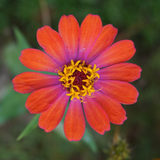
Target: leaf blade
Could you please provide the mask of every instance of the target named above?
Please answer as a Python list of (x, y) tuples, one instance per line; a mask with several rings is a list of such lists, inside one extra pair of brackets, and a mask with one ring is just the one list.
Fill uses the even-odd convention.
[(40, 115), (38, 114), (33, 117), (33, 118), (21, 133), (18, 137), (17, 140), (18, 141), (25, 137), (27, 135), (35, 128), (38, 126), (38, 120)]

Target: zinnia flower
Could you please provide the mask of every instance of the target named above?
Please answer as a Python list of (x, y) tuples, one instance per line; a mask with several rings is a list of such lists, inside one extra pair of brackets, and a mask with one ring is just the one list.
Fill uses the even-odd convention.
[(22, 50), (20, 60), (23, 65), (31, 69), (38, 71), (45, 71), (55, 73), (58, 75), (51, 75), (35, 72), (25, 72), (18, 75), (13, 79), (14, 90), (20, 93), (31, 93), (28, 98), (25, 105), (31, 114), (37, 114), (41, 113), (38, 124), (40, 128), (44, 129), (47, 133), (56, 128), (62, 119), (66, 109), (67, 104), (69, 103), (69, 107), (64, 122), (64, 132), (68, 140), (72, 141), (77, 141), (81, 139), (85, 131), (85, 117), (91, 127), (100, 134), (110, 130), (110, 122), (119, 125), (123, 123), (127, 118), (126, 113), (121, 104), (132, 104), (136, 102), (139, 94), (135, 87), (128, 83), (137, 80), (140, 76), (141, 68), (134, 64), (125, 62), (132, 58), (136, 51), (134, 44), (131, 40), (123, 40), (112, 44), (117, 33), (117, 29), (110, 24), (103, 26), (100, 17), (97, 15), (88, 14), (83, 21), (80, 27), (77, 21), (73, 15), (65, 16), (65, 15), (61, 17), (58, 28), (59, 33), (47, 26), (38, 29), (37, 34), (37, 38), (39, 45), (43, 48), (45, 52), (35, 49), (30, 48)]

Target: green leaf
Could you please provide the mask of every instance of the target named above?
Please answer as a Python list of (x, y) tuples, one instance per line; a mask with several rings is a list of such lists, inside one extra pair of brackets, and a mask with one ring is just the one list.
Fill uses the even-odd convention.
[(27, 48), (31, 47), (29, 45), (22, 34), (19, 30), (18, 28), (14, 27), (14, 32), (17, 42), (18, 43), (11, 42), (9, 43), (3, 48), (4, 62), (7, 66), (10, 71), (13, 75), (16, 75), (23, 72), (27, 71), (31, 71), (31, 70), (22, 65), (21, 62), (20, 62), (18, 57), (20, 56), (22, 50), (26, 48)]
[(38, 124), (39, 114), (38, 114), (33, 117), (33, 118), (22, 132), (18, 137), (17, 140), (19, 140), (23, 138), (30, 133), (33, 129), (37, 127)]
[(84, 136), (82, 137), (82, 141), (86, 143), (91, 150), (96, 153), (98, 152), (98, 149), (94, 139), (93, 138), (91, 134), (87, 128), (86, 128)]
[(65, 136), (63, 128), (63, 122), (61, 121), (57, 127), (52, 131), (56, 133), (62, 138), (62, 139), (67, 140), (67, 138)]
[(9, 119), (13, 117), (21, 114), (25, 112), (26, 110), (25, 106), (24, 108), (24, 103), (28, 95), (27, 93), (26, 95), (18, 93), (13, 90), (13, 86), (10, 85), (8, 88), (7, 87), (3, 93), (4, 98), (2, 98), (0, 106), (0, 125), (4, 123)]
[(15, 27), (13, 28), (14, 32), (14, 33), (16, 37), (18, 48), (23, 50), (23, 49), (27, 48), (31, 48), (30, 47), (29, 43), (28, 43), (23, 35), (17, 27)]
[[(21, 51), (22, 50), (29, 47), (29, 45), (22, 34), (18, 29), (19, 28), (14, 27), (14, 32), (17, 42), (17, 44), (13, 42), (8, 43), (3, 49), (3, 54), (4, 62), (8, 69), (12, 74), (13, 76), (26, 71), (31, 71), (20, 63), (18, 56), (19, 58)], [(29, 94), (21, 94), (14, 91), (13, 88), (12, 84), (9, 84), (8, 88), (5, 88), (4, 92), (5, 96), (3, 94), (3, 97), (1, 101), (0, 110), (0, 124), (2, 124), (9, 119), (15, 116), (22, 114), (26, 111), (26, 108), (24, 107), (24, 103), (28, 95)]]

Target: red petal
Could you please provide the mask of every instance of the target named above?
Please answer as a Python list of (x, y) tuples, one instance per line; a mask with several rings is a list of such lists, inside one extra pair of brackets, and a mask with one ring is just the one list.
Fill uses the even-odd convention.
[(56, 62), (62, 66), (63, 65), (67, 63), (68, 62), (68, 58), (66, 53), (64, 43), (61, 37), (58, 32), (54, 31), (53, 29), (48, 26), (45, 26), (43, 27), (39, 29), (38, 28), (37, 35), (37, 39), (40, 46), (44, 49), (46, 53), (50, 55)]
[(107, 25), (102, 28), (102, 30), (101, 35), (99, 37), (93, 47), (87, 58), (87, 61), (91, 61), (100, 54), (112, 44), (116, 35), (117, 35), (118, 30), (110, 24)]
[(59, 82), (59, 78), (58, 76), (42, 74), (43, 73), (29, 72), (25, 72), (23, 73), (22, 73), (16, 76), (12, 81), (12, 82), (14, 86), (14, 90), (20, 93), (29, 93), (34, 91), (38, 89), (47, 87), (57, 84), (61, 83)]
[(69, 98), (70, 97), (65, 95), (67, 94), (63, 93), (51, 106), (48, 110), (42, 113), (41, 113), (38, 124), (39, 124), (39, 127), (43, 129), (47, 132), (49, 132), (56, 128), (57, 126), (60, 122), (64, 114)]
[(85, 121), (82, 108), (80, 101), (78, 100), (75, 101), (71, 100), (67, 113), (65, 118), (64, 125), (64, 132), (66, 136), (69, 141), (77, 141), (81, 139), (84, 134), (85, 130)]
[(91, 62), (91, 66), (92, 65), (96, 64), (98, 68), (100, 68), (104, 67), (118, 63), (124, 62), (127, 61), (132, 58), (136, 51), (135, 46), (134, 48), (134, 43), (130, 40), (123, 40), (118, 42), (117, 42), (110, 47), (106, 50), (99, 56)]
[(43, 52), (39, 50), (35, 49), (27, 48), (29, 49), (26, 49), (22, 50), (21, 55), (19, 58), (22, 64), (27, 67), (31, 69), (39, 71), (43, 71), (56, 72), (56, 69), (60, 68), (59, 67), (59, 66), (56, 62)]
[(110, 125), (108, 117), (106, 113), (102, 107), (100, 106), (98, 102), (97, 102), (93, 99), (85, 97), (85, 102), (87, 103), (83, 103), (84, 110), (86, 117), (87, 120), (90, 125), (94, 130), (100, 134), (104, 134), (104, 132), (110, 130)]
[(137, 98), (139, 94), (135, 87), (127, 82), (118, 81), (110, 80), (98, 80), (94, 87), (97, 89), (99, 89), (108, 96), (114, 99), (120, 103), (127, 104), (132, 104), (136, 102), (137, 100)]
[(71, 59), (75, 60), (77, 57), (78, 53), (79, 37), (80, 32), (79, 25), (77, 21), (73, 15), (69, 15), (68, 17), (64, 15), (64, 16), (61, 17), (59, 24), (59, 31), (60, 35), (61, 35), (66, 47), (67, 52), (70, 58)]
[(84, 60), (88, 55), (96, 41), (100, 34), (102, 29), (102, 23), (100, 17), (96, 15), (88, 14), (90, 15), (87, 15), (85, 19), (83, 21), (81, 25), (80, 41), (79, 52), (79, 59), (83, 59)]
[(95, 99), (101, 106), (106, 112), (108, 116), (110, 122), (116, 124), (123, 124), (123, 122), (128, 118), (124, 115), (126, 115), (126, 112), (121, 105), (121, 104), (111, 98), (107, 96), (101, 92), (96, 92), (94, 93)]
[(100, 79), (104, 79), (117, 80), (131, 82), (136, 80), (140, 78), (142, 69), (137, 65), (129, 63), (118, 63), (120, 64), (116, 64), (102, 69), (98, 71), (99, 75), (100, 75)]
[(30, 95), (27, 100), (25, 105), (27, 109), (28, 109), (30, 113), (36, 114), (37, 113), (41, 113), (47, 110), (55, 101), (55, 100), (59, 98), (59, 97), (64, 91), (62, 87), (62, 85), (56, 85), (54, 86), (48, 87), (37, 90), (30, 94)]

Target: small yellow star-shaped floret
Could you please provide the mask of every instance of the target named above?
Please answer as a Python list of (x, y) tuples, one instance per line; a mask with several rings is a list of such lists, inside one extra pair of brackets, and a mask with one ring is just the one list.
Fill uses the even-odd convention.
[(80, 65), (78, 64), (82, 61), (81, 60), (77, 61), (74, 65), (74, 61), (72, 60), (71, 59), (71, 63), (69, 67), (67, 68), (72, 70), (72, 73), (76, 72), (74, 71), (77, 70), (81, 72), (81, 70), (78, 65)]
[(86, 96), (87, 95), (91, 96), (91, 93), (96, 91), (94, 90), (93, 85), (88, 86), (90, 87), (85, 87), (84, 85), (82, 86), (84, 90), (80, 91), (83, 93), (82, 96)]
[[(78, 86), (75, 86), (73, 85), (70, 90), (70, 93), (65, 94), (68, 96), (71, 96), (71, 100), (73, 100), (75, 98), (80, 99), (80, 91), (79, 93), (80, 90)], [(74, 88), (74, 86), (77, 90), (76, 92)]]

